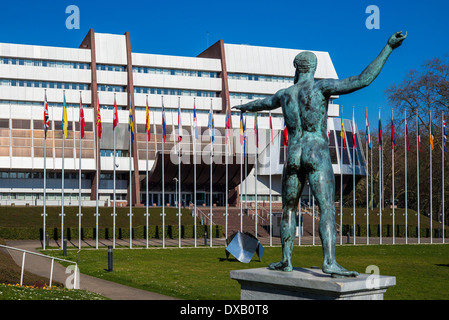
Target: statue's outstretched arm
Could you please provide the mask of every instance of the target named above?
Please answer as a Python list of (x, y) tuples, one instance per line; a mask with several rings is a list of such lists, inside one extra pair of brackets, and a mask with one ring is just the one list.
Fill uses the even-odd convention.
[(266, 110), (273, 110), (278, 108), (281, 107), (280, 101), (280, 97), (281, 97), (284, 90), (284, 89), (278, 92), (274, 95), (267, 98), (253, 101), (243, 105), (234, 106), (233, 109), (236, 109), (245, 112), (256, 112)]
[(321, 81), (322, 89), (326, 96), (347, 94), (366, 87), (372, 83), (378, 76), (392, 51), (401, 45), (407, 36), (406, 32), (403, 36), (401, 32), (397, 32), (391, 36), (386, 45), (378, 56), (360, 75), (347, 78), (342, 80), (326, 79)]

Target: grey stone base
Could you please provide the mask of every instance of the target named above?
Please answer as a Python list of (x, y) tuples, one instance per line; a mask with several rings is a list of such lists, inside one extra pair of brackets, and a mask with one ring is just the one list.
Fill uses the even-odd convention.
[[(391, 276), (378, 276), (366, 274), (362, 274), (355, 278), (333, 278), (329, 275), (324, 273), (319, 269), (310, 269), (296, 268), (291, 272), (276, 271), (265, 268), (258, 269), (236, 270), (230, 273), (231, 278), (238, 281), (241, 286), (241, 300), (383, 300), (383, 295), (388, 288), (396, 284), (396, 278)], [(373, 277), (378, 277), (373, 281)]]

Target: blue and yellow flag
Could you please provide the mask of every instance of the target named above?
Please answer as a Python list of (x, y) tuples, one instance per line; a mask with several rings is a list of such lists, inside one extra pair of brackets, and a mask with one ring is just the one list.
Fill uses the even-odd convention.
[(130, 132), (131, 136), (131, 142), (133, 142), (134, 138), (134, 130), (133, 117), (132, 108), (130, 108), (129, 113), (129, 122), (128, 131)]
[(67, 114), (67, 110), (66, 97), (64, 92), (64, 99), (63, 110), (62, 127), (64, 139), (67, 139), (68, 120)]

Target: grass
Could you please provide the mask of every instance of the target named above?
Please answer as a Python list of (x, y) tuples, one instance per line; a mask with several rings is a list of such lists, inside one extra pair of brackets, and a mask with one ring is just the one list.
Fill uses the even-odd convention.
[(0, 284), (0, 300), (106, 300), (106, 298), (96, 294), (82, 290), (70, 290), (59, 288), (37, 288), (26, 286), (10, 285)]
[[(237, 282), (229, 278), (230, 270), (267, 267), (268, 263), (279, 260), (281, 253), (281, 247), (266, 247), (262, 262), (258, 262), (257, 254), (249, 264), (243, 264), (231, 257), (227, 261), (224, 248), (199, 248), (135, 250), (120, 249), (114, 251), (114, 272), (107, 272), (107, 250), (83, 250), (79, 254), (75, 251), (69, 251), (69, 259), (77, 260), (82, 273), (142, 289), (182, 299), (195, 300), (238, 300), (240, 296), (240, 288)], [(368, 265), (377, 265), (382, 275), (396, 276), (397, 285), (387, 291), (384, 299), (395, 300), (403, 300), (449, 299), (449, 289), (446, 284), (449, 277), (449, 245), (378, 245), (374, 246), (337, 246), (336, 251), (338, 262), (349, 269), (364, 273)], [(320, 246), (310, 247), (301, 246), (294, 249), (293, 266), (300, 267), (322, 266), (322, 251)], [(46, 252), (53, 255), (62, 254), (58, 251)]]

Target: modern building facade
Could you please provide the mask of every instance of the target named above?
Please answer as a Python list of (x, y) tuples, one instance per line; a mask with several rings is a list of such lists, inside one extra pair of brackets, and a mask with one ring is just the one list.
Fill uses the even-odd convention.
[[(273, 136), (271, 135), (269, 114), (265, 112), (258, 113), (259, 149), (255, 147), (254, 114), (245, 114), (247, 133), (246, 153), (249, 164), (241, 167), (240, 113), (230, 110), (232, 106), (268, 96), (293, 84), (294, 69), (292, 62), (299, 50), (227, 44), (220, 40), (196, 57), (182, 57), (131, 52), (131, 37), (128, 32), (123, 35), (101, 34), (91, 30), (78, 48), (64, 48), (0, 43), (0, 205), (42, 205), (43, 196), (44, 142), (43, 106), (46, 94), (49, 106), (50, 126), (46, 141), (47, 205), (61, 204), (62, 182), (62, 168), (64, 160), (64, 204), (79, 205), (79, 105), (82, 98), (86, 124), (84, 138), (81, 142), (81, 200), (84, 205), (94, 205), (96, 199), (97, 171), (99, 175), (99, 200), (106, 205), (111, 205), (113, 190), (114, 155), (113, 108), (115, 101), (118, 106), (119, 124), (115, 131), (116, 166), (116, 196), (119, 203), (125, 205), (129, 199), (129, 169), (131, 156), (132, 204), (138, 205), (146, 202), (147, 167), (150, 205), (175, 204), (176, 180), (181, 179), (183, 205), (193, 201), (194, 175), (196, 170), (197, 205), (210, 204), (210, 167), (211, 133), (208, 127), (210, 109), (214, 112), (214, 132), (212, 176), (213, 203), (224, 205), (227, 193), (230, 204), (238, 204), (241, 198), (253, 202), (257, 187), (258, 201), (269, 201), (269, 176), (272, 175), (272, 201), (280, 201), (281, 180), (285, 151), (282, 132), (284, 127), (281, 109), (272, 111)], [(357, 148), (353, 160), (352, 151), (352, 120), (345, 120), (347, 146), (342, 159), (339, 151), (341, 122), (338, 105), (330, 101), (328, 123), (329, 143), (339, 195), (341, 160), (345, 185), (352, 191), (353, 161), (357, 180), (365, 174), (365, 162), (362, 149)], [(327, 52), (314, 52), (318, 58), (317, 78), (339, 78)], [(63, 160), (62, 109), (65, 94), (68, 110), (68, 135), (64, 142), (64, 156)], [(136, 132), (131, 147), (129, 142), (128, 121), (130, 107), (132, 111)], [(103, 130), (102, 139), (97, 144), (97, 107), (99, 103)], [(147, 100), (150, 113), (151, 139), (148, 143), (145, 130)], [(199, 139), (192, 138), (194, 106), (197, 112)], [(178, 105), (183, 129), (183, 140), (178, 144)], [(162, 104), (166, 115), (166, 140), (163, 144), (162, 115)], [(230, 114), (230, 139), (226, 139), (225, 121), (226, 113)], [(180, 147), (182, 156), (181, 177), (178, 176), (177, 153)], [(162, 173), (165, 178), (165, 199), (162, 199)], [(257, 154), (257, 181), (254, 162)], [(162, 172), (162, 160), (166, 169)]]

